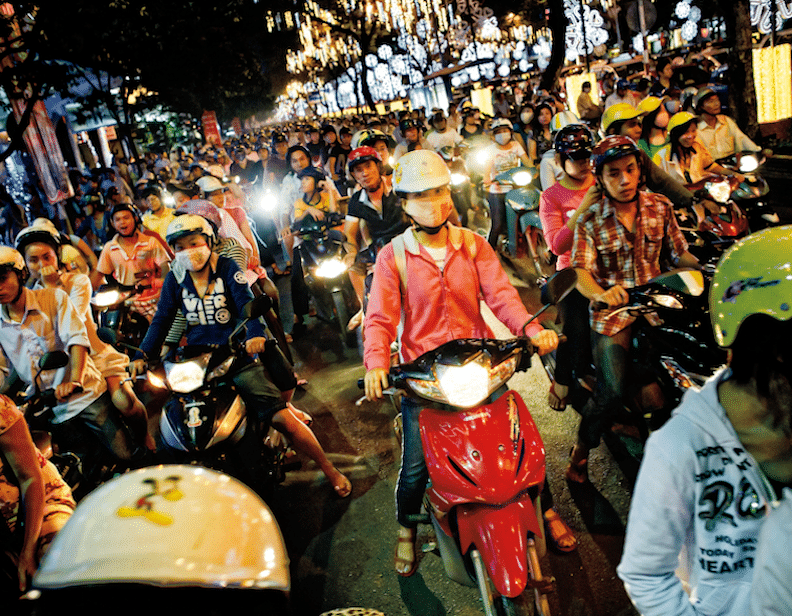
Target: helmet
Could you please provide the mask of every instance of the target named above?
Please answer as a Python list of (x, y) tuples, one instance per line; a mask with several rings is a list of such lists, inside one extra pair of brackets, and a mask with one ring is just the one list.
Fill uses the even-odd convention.
[(110, 212), (110, 220), (112, 221), (113, 216), (117, 213), (121, 211), (128, 211), (134, 216), (135, 222), (136, 227), (141, 224), (141, 216), (139, 210), (132, 203), (124, 202), (114, 205)]
[(225, 184), (218, 178), (212, 175), (207, 175), (197, 179), (196, 184), (204, 194), (206, 194), (222, 190), (225, 188)]
[(380, 130), (370, 129), (365, 129), (358, 132), (353, 139), (352, 147), (355, 149), (361, 146), (372, 146), (379, 140), (385, 141), (389, 149), (395, 147), (395, 142), (393, 138)]
[(792, 274), (788, 256), (792, 250), (792, 225), (769, 228), (749, 236), (734, 244), (723, 256), (719, 262), (711, 283), (710, 294), (710, 312), (716, 340), (720, 346), (727, 347), (732, 345), (743, 322), (752, 314), (765, 314), (780, 321), (788, 321), (792, 316), (792, 285), (789, 281)]
[(209, 165), (206, 170), (208, 174), (222, 181), (226, 176), (223, 166), (218, 164)]
[(105, 483), (82, 500), (63, 529), (59, 531), (35, 577), (35, 588), (50, 589), (98, 584), (130, 583), (172, 587), (238, 588), (290, 590), (288, 558), (283, 539), (272, 512), (252, 490), (234, 478), (206, 468), (183, 465), (160, 465), (128, 472)]
[(399, 124), (400, 132), (404, 135), (406, 131), (410, 128), (415, 128), (419, 129), (419, 130), (423, 128), (422, 124), (417, 120), (409, 118), (404, 118), (406, 119), (401, 120)]
[(568, 111), (557, 112), (552, 118), (550, 122), (550, 130), (552, 133), (556, 133), (564, 127), (571, 124), (579, 124), (580, 122), (579, 118), (572, 112), (567, 110)]
[(202, 199), (191, 199), (180, 206), (175, 212), (176, 215), (189, 214), (200, 216), (204, 218), (214, 225), (216, 231), (222, 229), (222, 221), (219, 209), (210, 201)]
[(616, 83), (616, 89), (629, 89), (630, 87), (630, 82), (626, 79), (619, 79)]
[(704, 100), (710, 96), (718, 94), (710, 87), (703, 87), (698, 90), (693, 98), (692, 103), (692, 108), (694, 112), (699, 113), (701, 112), (701, 106)]
[(497, 129), (506, 127), (511, 130), (513, 129), (512, 122), (505, 118), (495, 118), (490, 124), (490, 130), (494, 133)]
[(310, 177), (314, 178), (316, 182), (323, 181), (326, 177), (323, 171), (311, 165), (310, 165), (304, 169), (297, 174), (297, 178), (301, 179), (304, 177)]
[(597, 175), (601, 174), (604, 165), (629, 155), (635, 155), (637, 160), (640, 161), (640, 150), (633, 140), (628, 137), (617, 135), (611, 135), (599, 142), (592, 150), (592, 160)]
[(47, 225), (41, 224), (34, 224), (20, 231), (16, 236), (15, 245), (17, 251), (24, 256), (27, 246), (38, 241), (47, 244), (52, 247), (56, 255), (58, 255), (62, 244), (61, 237), (52, 223)]
[(432, 150), (415, 150), (400, 157), (394, 170), (393, 178), (393, 189), (400, 197), (408, 193), (415, 193), (450, 184), (451, 175), (447, 165), (441, 156)]
[(580, 160), (590, 157), (594, 142), (593, 136), (588, 127), (582, 124), (569, 124), (561, 129), (555, 134), (554, 143), (554, 148), (556, 152), (560, 156), (562, 161), (568, 158), (575, 160)]
[(607, 108), (602, 117), (602, 130), (606, 135), (608, 129), (614, 122), (631, 120), (641, 115), (638, 110), (628, 103), (617, 103)]
[(669, 133), (675, 129), (682, 126), (687, 125), (688, 123), (696, 120), (696, 116), (688, 112), (682, 111), (675, 114), (671, 117), (667, 126), (667, 129)]
[(0, 245), (0, 272), (4, 273), (10, 270), (16, 271), (23, 279), (25, 276), (25, 263), (22, 254), (13, 248)]
[(355, 166), (361, 163), (372, 160), (376, 162), (381, 166), (383, 161), (379, 153), (372, 146), (361, 146), (351, 151), (348, 158), (347, 167), (348, 172), (351, 174)]
[(683, 110), (685, 109), (689, 101), (692, 107), (692, 100), (698, 91), (696, 87), (691, 86), (683, 89), (680, 95), (680, 102)]
[(214, 245), (216, 237), (213, 229), (207, 220), (201, 216), (192, 214), (186, 214), (177, 217), (168, 225), (166, 233), (166, 241), (172, 248), (176, 240), (191, 234), (198, 233), (203, 234), (207, 239), (210, 248)]
[(663, 101), (661, 98), (654, 96), (649, 96), (640, 101), (637, 107), (638, 114), (647, 114), (651, 113), (655, 111), (659, 108)]

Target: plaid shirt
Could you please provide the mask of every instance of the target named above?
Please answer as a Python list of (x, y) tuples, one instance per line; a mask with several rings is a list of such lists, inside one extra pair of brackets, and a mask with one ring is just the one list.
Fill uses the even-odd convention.
[[(617, 220), (615, 208), (607, 197), (592, 206), (581, 218), (576, 228), (572, 252), (572, 267), (587, 270), (604, 290), (619, 284), (626, 289), (646, 284), (661, 273), (660, 264), (661, 253), (670, 257), (676, 263), (687, 249), (687, 244), (677, 225), (671, 202), (665, 197), (656, 193), (640, 192), (638, 210), (635, 223), (636, 232), (634, 236)], [(606, 318), (612, 309), (591, 312), (591, 324), (594, 331), (611, 337), (631, 324), (636, 319), (625, 312), (611, 318)]]

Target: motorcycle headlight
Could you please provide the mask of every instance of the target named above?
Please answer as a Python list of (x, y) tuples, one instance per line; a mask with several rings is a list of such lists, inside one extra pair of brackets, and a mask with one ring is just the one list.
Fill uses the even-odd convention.
[(332, 279), (336, 278), (346, 271), (347, 267), (341, 259), (334, 258), (332, 259), (328, 259), (322, 262), (316, 269), (315, 273), (318, 278)]
[(718, 203), (726, 203), (729, 199), (731, 192), (731, 188), (728, 180), (724, 180), (720, 181), (706, 182), (706, 189), (712, 199)]
[(740, 158), (739, 169), (740, 173), (749, 173), (754, 171), (758, 168), (759, 164), (759, 159), (754, 155), (744, 155)]
[(109, 289), (111, 290), (97, 292), (91, 300), (92, 305), (98, 308), (106, 308), (114, 305), (120, 302), (124, 297), (124, 293), (116, 289)]
[(518, 171), (513, 174), (512, 179), (513, 184), (518, 187), (522, 187), (527, 186), (531, 182), (533, 178), (532, 174), (528, 171)]
[(154, 373), (148, 370), (147, 375), (147, 379), (149, 383), (153, 386), (157, 388), (162, 389), (166, 388), (166, 384), (164, 380)]
[(478, 405), (510, 378), (516, 369), (519, 356), (515, 354), (492, 368), (489, 355), (481, 354), (462, 366), (436, 365), (434, 371), (436, 379), (432, 381), (408, 378), (407, 381), (417, 394), (428, 399), (462, 408), (470, 408)]
[(658, 294), (652, 296), (652, 301), (657, 304), (666, 308), (675, 309), (681, 309), (684, 307), (678, 299), (673, 296), (669, 295)]
[(166, 362), (165, 366), (167, 383), (172, 391), (180, 393), (188, 393), (200, 388), (203, 384), (207, 366), (211, 354), (207, 353), (192, 360), (175, 363)]
[(463, 174), (459, 173), (451, 173), (451, 186), (461, 186), (467, 181), (467, 177)]
[(175, 206), (175, 200), (172, 194), (169, 193), (165, 193), (164, 196), (163, 200), (163, 204), (167, 207), (171, 207), (171, 208)]
[(477, 152), (476, 151), (475, 158), (476, 164), (482, 167), (486, 165), (488, 161), (489, 155), (487, 148), (483, 148)]
[(270, 190), (266, 190), (261, 195), (258, 202), (258, 208), (263, 212), (271, 214), (277, 210), (278, 204), (277, 196)]

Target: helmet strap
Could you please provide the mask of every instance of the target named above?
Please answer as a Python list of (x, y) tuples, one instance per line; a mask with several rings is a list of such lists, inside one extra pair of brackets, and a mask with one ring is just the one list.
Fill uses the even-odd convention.
[(408, 215), (413, 224), (416, 229), (425, 233), (428, 235), (437, 235), (448, 222), (448, 217), (439, 225), (431, 227), (424, 226), (420, 224), (414, 219)]

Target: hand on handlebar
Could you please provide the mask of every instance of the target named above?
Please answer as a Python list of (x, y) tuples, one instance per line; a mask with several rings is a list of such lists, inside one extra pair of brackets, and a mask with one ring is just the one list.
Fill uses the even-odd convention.
[(142, 359), (138, 359), (130, 362), (128, 369), (130, 373), (132, 381), (139, 375), (143, 374), (147, 369), (146, 365), (146, 361)]
[(630, 300), (629, 295), (625, 289), (619, 285), (615, 285), (603, 293), (596, 296), (592, 300), (596, 308), (598, 303), (606, 304), (608, 308), (616, 308), (627, 304)]
[(266, 346), (267, 339), (261, 336), (248, 339), (245, 344), (245, 349), (250, 356), (253, 356), (264, 351)]
[(538, 355), (543, 355), (556, 349), (559, 341), (557, 333), (551, 329), (546, 329), (529, 339), (535, 348)]
[(380, 368), (375, 368), (367, 372), (364, 379), (366, 399), (371, 400), (379, 399), (383, 397), (383, 390), (388, 388), (388, 370)]
[(83, 386), (81, 383), (74, 381), (65, 382), (58, 385), (55, 390), (56, 400), (63, 401), (67, 399), (75, 393), (79, 393), (83, 391)]

